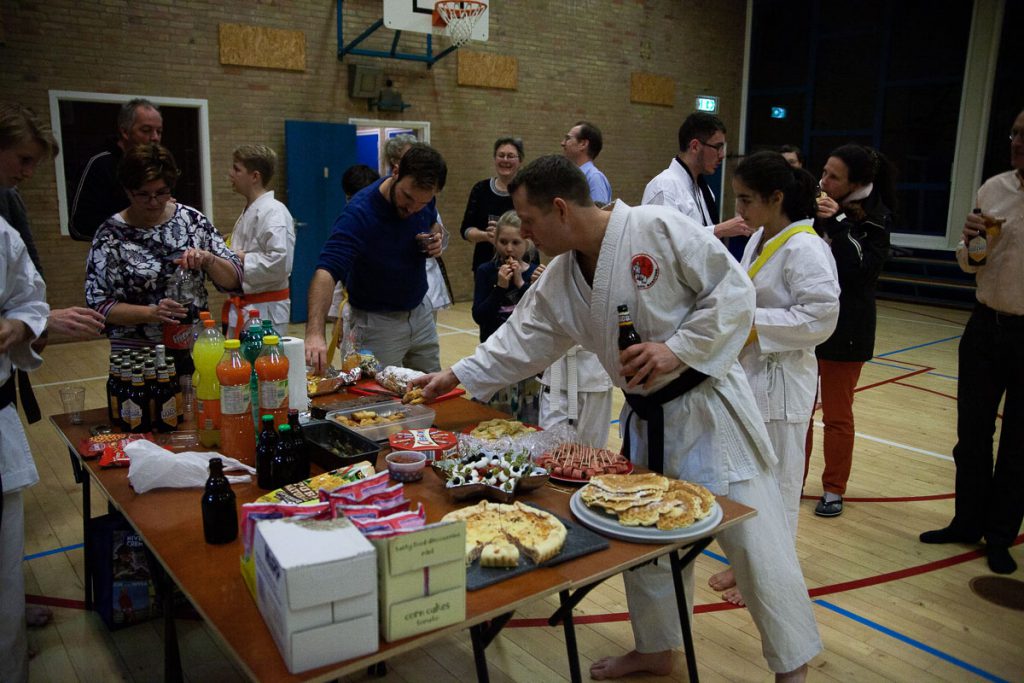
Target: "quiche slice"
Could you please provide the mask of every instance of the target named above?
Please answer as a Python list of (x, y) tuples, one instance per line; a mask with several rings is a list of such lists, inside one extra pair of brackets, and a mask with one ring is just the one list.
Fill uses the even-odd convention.
[[(567, 530), (558, 518), (545, 511), (516, 502), (512, 504), (499, 504), (482, 501), (476, 505), (453, 511), (444, 516), (443, 521), (465, 521), (467, 526), (466, 557), (467, 565), (480, 558), (481, 566), (516, 566), (520, 552), (537, 565), (555, 557), (562, 549), (567, 537)], [(511, 555), (507, 545), (514, 546), (515, 552), (515, 563), (508, 559)], [(501, 562), (511, 564), (495, 564)]]

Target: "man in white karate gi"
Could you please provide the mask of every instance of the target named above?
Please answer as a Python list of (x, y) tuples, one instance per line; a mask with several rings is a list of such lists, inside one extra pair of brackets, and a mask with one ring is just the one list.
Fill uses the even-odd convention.
[[(630, 207), (619, 201), (609, 213), (594, 206), (583, 174), (564, 157), (541, 157), (521, 170), (509, 188), (524, 232), (552, 261), (545, 274), (520, 301), (509, 321), (468, 357), (444, 371), (414, 380), (432, 398), (461, 383), (476, 397), (486, 399), (499, 388), (538, 372), (576, 343), (594, 352), (629, 402), (622, 413), (631, 460), (670, 476), (690, 480), (759, 510), (757, 516), (717, 535), (728, 556), (762, 639), (763, 653), (777, 680), (798, 681), (806, 678), (807, 662), (821, 651), (821, 642), (776, 485), (768, 467), (774, 459), (764, 425), (737, 357), (752, 325), (755, 297), (750, 280), (718, 240), (678, 212), (660, 207)], [(625, 572), (624, 579), (637, 649), (626, 654), (599, 660), (590, 669), (594, 679), (616, 678), (640, 671), (666, 675), (672, 671), (672, 650), (683, 643), (667, 561)], [(627, 304), (642, 342), (620, 352), (617, 345), (617, 305)], [(683, 580), (692, 606), (693, 570), (687, 569)]]

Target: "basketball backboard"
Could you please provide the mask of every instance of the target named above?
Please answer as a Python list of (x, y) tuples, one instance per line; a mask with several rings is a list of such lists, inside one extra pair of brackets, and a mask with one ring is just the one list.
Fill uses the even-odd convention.
[[(444, 35), (446, 30), (446, 26), (434, 26), (432, 20), (435, 2), (431, 0), (383, 0), (383, 17), (385, 27), (392, 30), (401, 31), (408, 31), (427, 34)], [(489, 33), (489, 15), (492, 3), (488, 2), (488, 7), (476, 22), (470, 40), (487, 41)]]

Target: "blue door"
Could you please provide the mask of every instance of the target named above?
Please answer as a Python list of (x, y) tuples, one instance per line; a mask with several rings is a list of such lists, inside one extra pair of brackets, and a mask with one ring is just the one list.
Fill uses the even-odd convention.
[(291, 322), (305, 322), (308, 314), (308, 288), (323, 246), (330, 234), (332, 225), (344, 208), (345, 200), (341, 185), (342, 173), (350, 166), (356, 163), (356, 129), (354, 125), (301, 121), (285, 121), (288, 207), (295, 220), (296, 240), (293, 269), (290, 280), (291, 300)]

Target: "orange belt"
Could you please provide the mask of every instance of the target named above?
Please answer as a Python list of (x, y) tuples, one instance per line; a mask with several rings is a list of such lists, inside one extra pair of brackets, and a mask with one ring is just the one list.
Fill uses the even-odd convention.
[(243, 315), (244, 307), (256, 304), (287, 300), (290, 296), (290, 288), (285, 288), (280, 290), (228, 297), (222, 306), (221, 319), (223, 325), (229, 326), (231, 308), (237, 309), (239, 323), (236, 327), (235, 334), (238, 339), (244, 325)]

